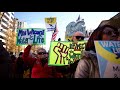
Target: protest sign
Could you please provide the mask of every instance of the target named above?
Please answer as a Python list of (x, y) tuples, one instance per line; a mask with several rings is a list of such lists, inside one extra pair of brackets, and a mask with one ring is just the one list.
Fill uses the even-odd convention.
[(72, 42), (59, 41), (61, 42), (56, 41), (52, 41), (50, 45), (50, 47), (49, 60), (48, 65), (58, 66), (62, 66), (71, 64), (75, 62), (75, 61), (80, 59), (81, 53), (85, 48), (86, 42), (88, 41), (79, 41), (77, 44)]
[(56, 24), (56, 17), (52, 17), (48, 18), (45, 18), (45, 22), (47, 30), (48, 31), (54, 31), (56, 27), (55, 28)]
[(42, 45), (46, 43), (46, 36), (45, 29), (39, 28), (28, 28), (24, 29), (17, 29), (17, 39), (16, 37), (17, 41), (16, 39), (16, 45), (25, 45), (29, 44)]
[(120, 41), (94, 41), (97, 55), (99, 68), (100, 73), (100, 77), (103, 78), (120, 78)]

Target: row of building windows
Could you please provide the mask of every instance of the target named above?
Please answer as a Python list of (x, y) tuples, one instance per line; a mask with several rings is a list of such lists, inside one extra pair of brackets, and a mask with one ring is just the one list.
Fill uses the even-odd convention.
[[(9, 21), (9, 19), (5, 14), (4, 17), (5, 18)], [(11, 15), (7, 12), (5, 13), (9, 16)], [(14, 18), (11, 16), (12, 21), (14, 21)]]
[(14, 21), (14, 19), (15, 18), (11, 17), (12, 21)]
[[(4, 12), (9, 16), (11, 15), (7, 12)], [(14, 16), (14, 14), (15, 13), (11, 12), (12, 16)]]
[[(12, 12), (8, 13), (10, 12), (4, 12), (3, 17), (4, 18), (0, 20), (4, 23), (2, 24), (1, 25), (1, 26), (3, 29), (2, 28), (0, 32), (4, 34), (3, 36), (1, 33), (0, 38), (6, 40), (6, 36), (5, 38), (6, 34), (6, 30), (10, 27), (8, 27), (9, 23), (13, 24), (9, 26), (12, 28), (13, 28), (14, 17), (14, 13)], [(7, 25), (4, 25), (5, 24)], [(5, 35), (5, 36), (4, 37), (4, 35)]]
[(3, 18), (2, 21), (3, 22), (7, 25), (8, 25), (8, 21), (7, 23)]
[(6, 39), (4, 37), (0, 35), (1, 40), (2, 39)]
[(8, 27), (7, 27), (2, 24), (1, 27), (5, 29), (8, 29)]
[(3, 43), (2, 40), (0, 40), (0, 43), (1, 41), (3, 45), (5, 45), (4, 41)]
[(9, 16), (11, 15), (7, 12), (4, 12)]
[(22, 22), (18, 22), (18, 26), (16, 27), (21, 28), (22, 26)]
[(13, 17), (14, 15), (14, 13), (12, 12)]
[(0, 32), (5, 35), (6, 35), (6, 33), (3, 28), (2, 30), (1, 28)]
[(5, 18), (9, 21), (9, 19), (5, 14), (4, 17)]

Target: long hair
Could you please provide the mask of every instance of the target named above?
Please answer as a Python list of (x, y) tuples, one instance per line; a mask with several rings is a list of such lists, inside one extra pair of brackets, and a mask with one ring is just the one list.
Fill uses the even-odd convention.
[(118, 29), (110, 25), (103, 25), (105, 26), (98, 27), (94, 30), (89, 39), (86, 45), (85, 50), (87, 51), (94, 50), (92, 51), (96, 52), (94, 42), (94, 40), (102, 40), (102, 37), (104, 28), (108, 27), (114, 29), (112, 30), (118, 31)]

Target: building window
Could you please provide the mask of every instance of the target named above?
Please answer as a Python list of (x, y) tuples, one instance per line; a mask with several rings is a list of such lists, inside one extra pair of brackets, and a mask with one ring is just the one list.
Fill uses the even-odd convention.
[(7, 25), (9, 24), (3, 19), (2, 18), (2, 22), (3, 22)]
[(9, 18), (8, 17), (4, 15), (4, 19), (5, 17), (9, 22)]
[(19, 28), (23, 27), (22, 26), (22, 22), (19, 22)]
[(11, 17), (12, 21), (14, 21), (14, 19), (15, 18)]
[(3, 42), (2, 41), (3, 45), (7, 45)]
[(22, 24), (22, 23), (21, 21), (20, 24), (20, 28)]
[(11, 15), (7, 12), (4, 12), (9, 16)]
[(18, 21), (17, 27), (19, 28), (19, 23)]
[(0, 38), (4, 39), (4, 37), (0, 35)]
[(9, 28), (3, 25), (0, 26), (4, 28), (4, 29), (8, 29)]
[(7, 33), (2, 29), (1, 28), (0, 32), (4, 34)]
[(12, 12), (13, 17), (14, 15), (14, 13)]

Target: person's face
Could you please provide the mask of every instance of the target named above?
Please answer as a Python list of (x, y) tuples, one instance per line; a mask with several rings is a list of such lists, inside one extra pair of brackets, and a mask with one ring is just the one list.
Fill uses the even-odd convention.
[(84, 40), (84, 36), (83, 33), (77, 32), (74, 33), (72, 38), (73, 42), (77, 42), (76, 43), (79, 41)]
[(85, 37), (81, 36), (77, 35), (79, 36), (74, 36), (74, 40), (79, 41), (84, 40), (84, 38)]
[(48, 53), (46, 53), (46, 58), (48, 58)]
[(38, 54), (37, 55), (38, 59), (44, 59), (45, 57), (46, 52), (43, 50), (39, 50)]
[(118, 33), (119, 35), (118, 31), (116, 31), (113, 29), (109, 27), (105, 27), (103, 31), (102, 41), (103, 40), (116, 40), (114, 41), (118, 40)]

